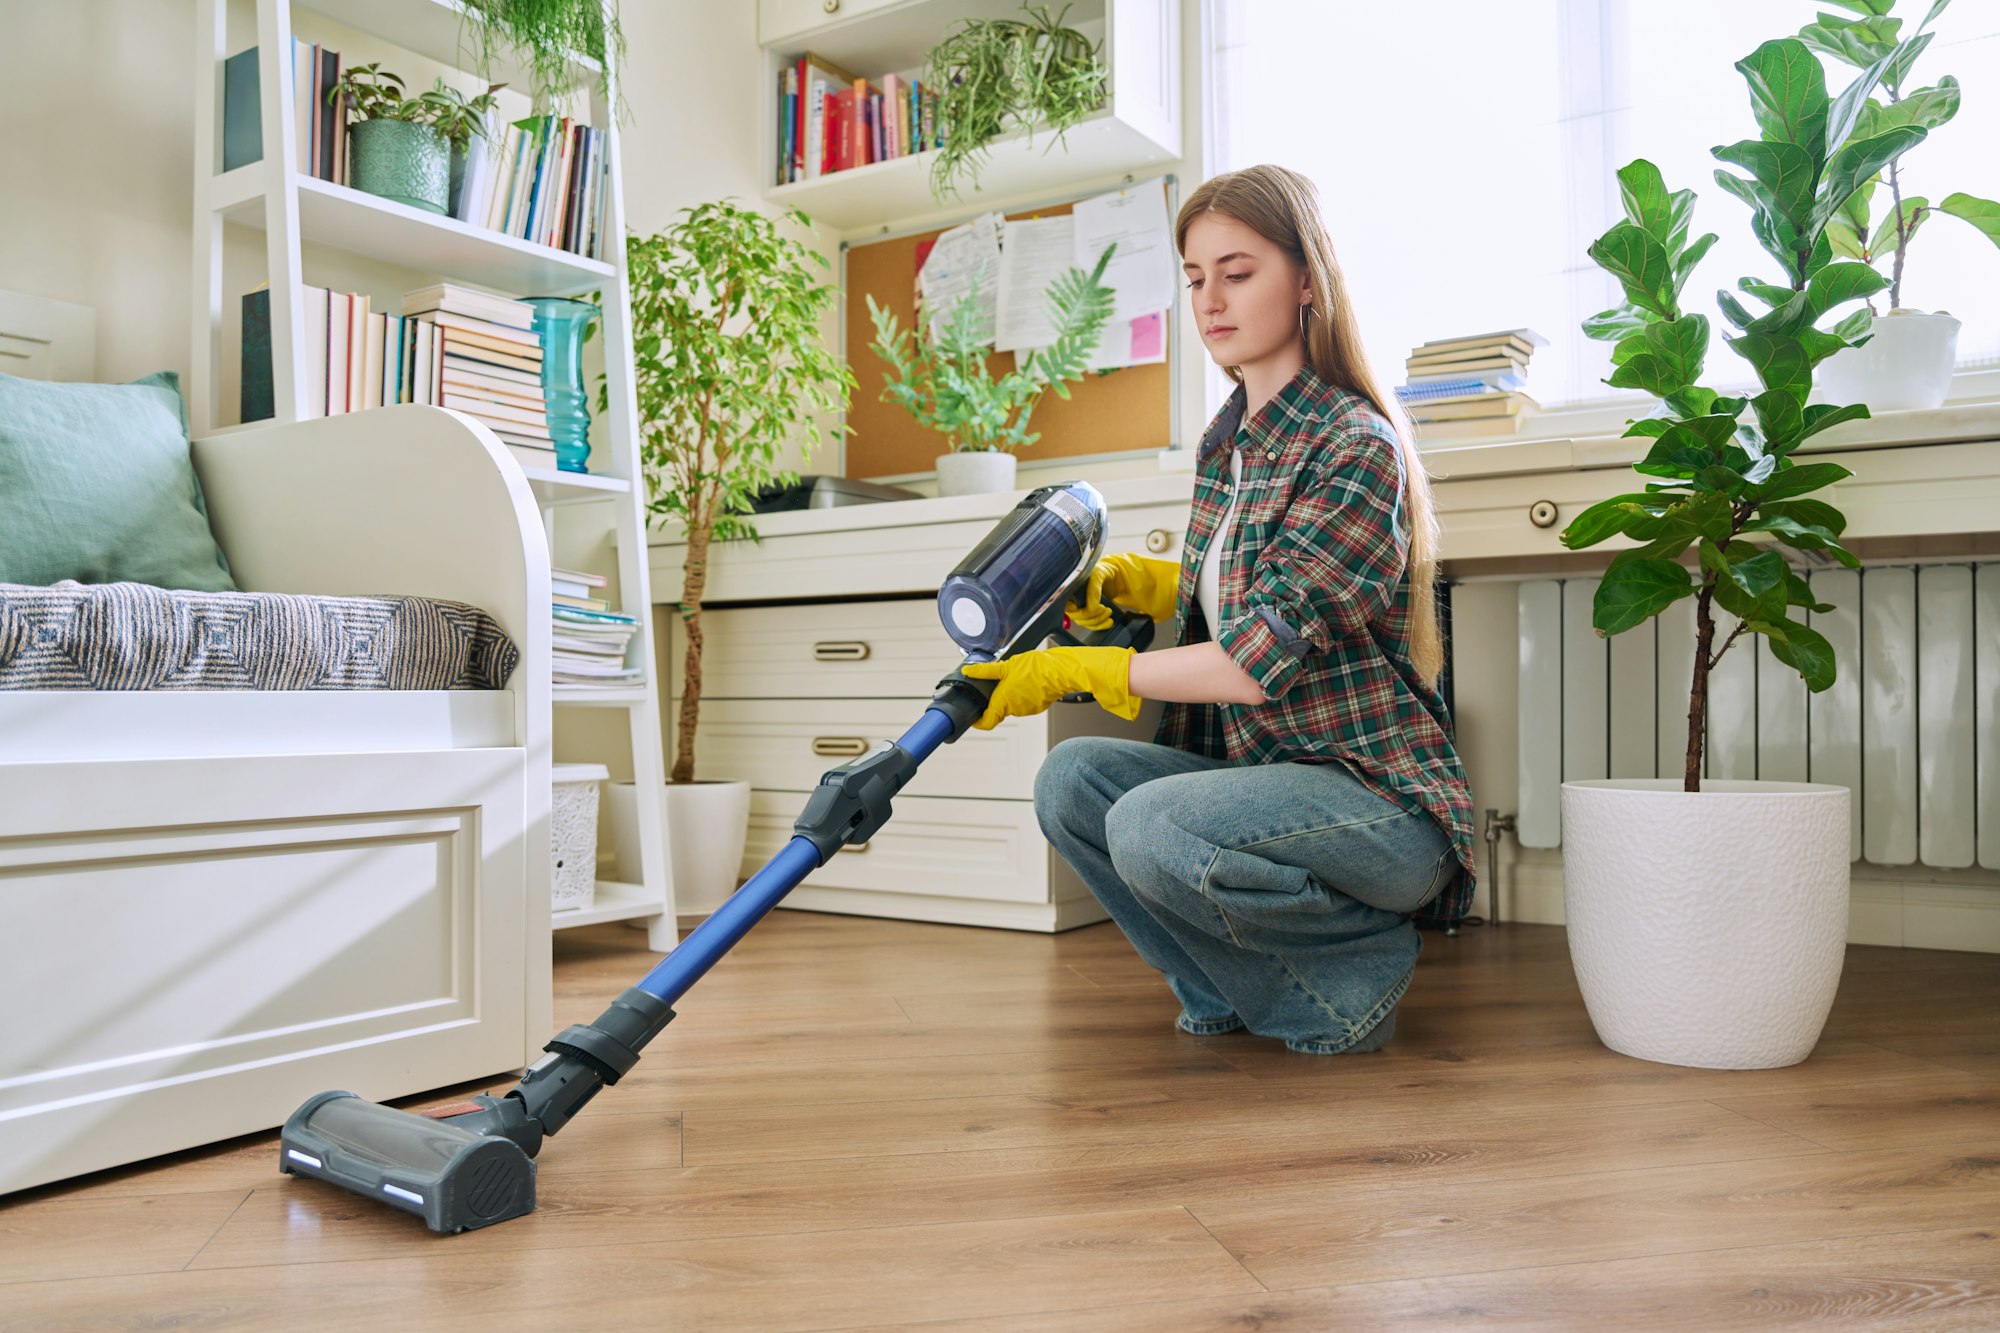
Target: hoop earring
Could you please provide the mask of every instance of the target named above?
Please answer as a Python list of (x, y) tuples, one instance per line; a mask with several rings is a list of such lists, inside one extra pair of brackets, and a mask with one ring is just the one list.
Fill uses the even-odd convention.
[(1302, 340), (1309, 339), (1307, 324), (1311, 309), (1311, 303), (1307, 302), (1300, 305), (1299, 327)]

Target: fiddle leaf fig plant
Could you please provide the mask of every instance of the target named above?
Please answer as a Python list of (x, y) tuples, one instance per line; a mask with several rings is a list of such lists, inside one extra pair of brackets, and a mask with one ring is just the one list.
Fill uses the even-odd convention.
[(953, 452), (1008, 452), (1033, 444), (1040, 436), (1027, 430), (1033, 409), (1046, 389), (1067, 400), (1069, 381), (1081, 379), (1113, 309), (1116, 293), (1102, 281), (1116, 244), (1107, 246), (1090, 273), (1073, 267), (1051, 284), (1047, 296), (1054, 339), (1048, 346), (1018, 352), (1015, 368), (995, 379), (987, 363), (990, 335), (983, 330), (977, 303), (969, 295), (956, 301), (938, 322), (935, 343), (924, 338), (920, 318), (914, 331), (901, 328), (894, 312), (866, 297), (876, 337), (869, 347), (891, 367), (880, 400), (904, 405), (921, 424), (945, 435)]
[[(702, 608), (712, 541), (757, 536), (747, 519), (757, 492), (775, 483), (796, 483), (797, 472), (777, 468), (780, 451), (805, 429), (805, 455), (810, 457), (813, 416), (843, 411), (855, 377), (820, 335), (820, 324), (839, 298), (836, 286), (817, 282), (809, 265), (829, 266), (823, 253), (779, 232), (776, 219), (726, 199), (682, 209), (677, 221), (659, 234), (626, 239), (636, 393), (649, 510), (684, 524), (687, 540), (685, 574), (677, 611), (687, 635), (683, 692), (670, 782), (694, 782), (694, 751), (702, 682)], [(810, 232), (811, 218), (794, 207), (783, 215)], [(608, 387), (600, 376), (599, 411), (608, 406)]]
[[(1744, 633), (1764, 634), (1775, 658), (1797, 671), (1812, 692), (1828, 689), (1836, 674), (1831, 646), (1794, 611), (1828, 612), (1778, 547), (1854, 567), (1858, 560), (1839, 544), (1845, 516), (1810, 493), (1852, 475), (1836, 463), (1797, 463), (1792, 456), (1807, 439), (1839, 423), (1869, 416), (1866, 405), (1808, 404), (1817, 364), (1838, 350), (1866, 341), (1867, 308), (1842, 316), (1839, 309), (1888, 285), (1867, 263), (1834, 260), (1828, 227), (1862, 182), (1926, 135), (1921, 124), (1864, 125), (1862, 109), (1894, 57), (1877, 58), (1840, 94), (1829, 96), (1821, 63), (1801, 40), (1788, 38), (1766, 42), (1735, 66), (1745, 76), (1760, 137), (1716, 147), (1712, 155), (1747, 174), (1717, 169), (1716, 182), (1751, 208), (1751, 230), (1780, 270), (1776, 282), (1746, 277), (1737, 286), (1762, 312), (1729, 291), (1717, 292), (1718, 307), (1736, 332), (1723, 340), (1752, 366), (1762, 390), (1731, 397), (1699, 384), (1711, 338), (1708, 318), (1682, 310), (1681, 291), (1715, 235), (1688, 240), (1695, 202), (1692, 190), (1668, 191), (1655, 164), (1638, 159), (1618, 172), (1624, 216), (1587, 249), (1590, 257), (1619, 281), (1624, 300), (1583, 323), (1587, 336), (1613, 342), (1611, 386), (1643, 389), (1661, 400), (1656, 414), (1632, 421), (1625, 436), (1652, 441), (1635, 471), (1658, 480), (1586, 508), (1560, 534), (1565, 547), (1578, 550), (1621, 534), (1639, 543), (1614, 555), (1595, 595), (1592, 625), (1604, 638), (1630, 629), (1686, 597), (1695, 597), (1696, 639), (1683, 789), (1699, 792), (1709, 673)], [(1738, 622), (1717, 647), (1717, 606)]]
[[(1956, 78), (1946, 75), (1927, 88), (1907, 88), (1912, 66), (1935, 36), (1928, 27), (1953, 1), (1934, 0), (1909, 36), (1901, 37), (1903, 19), (1892, 13), (1897, 0), (1826, 0), (1854, 17), (1824, 12), (1797, 34), (1806, 47), (1866, 72), (1879, 69), (1878, 97), (1872, 94), (1860, 101), (1853, 137), (1871, 140), (1899, 127), (1916, 127), (1929, 132), (1950, 121), (1959, 111), (1962, 91)], [(1889, 306), (1900, 309), (1906, 256), (1917, 230), (1937, 211), (1962, 219), (2000, 246), (2000, 203), (1958, 191), (1937, 200), (1902, 193), (1901, 151), (1863, 181), (1829, 218), (1826, 235), (1835, 255), (1872, 265), (1890, 259)], [(1886, 180), (1889, 208), (1879, 220), (1872, 219), (1875, 192)]]

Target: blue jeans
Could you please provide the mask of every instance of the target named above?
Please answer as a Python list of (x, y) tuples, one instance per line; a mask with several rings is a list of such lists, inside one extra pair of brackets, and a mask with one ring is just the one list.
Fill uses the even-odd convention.
[(1177, 1027), (1201, 1036), (1247, 1028), (1309, 1054), (1378, 1050), (1393, 1033), (1395, 1008), (1412, 978), (1422, 942), (1409, 918), (1460, 874), (1452, 841), (1429, 815), (1405, 810), (1371, 791), (1340, 763), (1233, 765), (1170, 747), (1120, 738), (1074, 737), (1053, 748), (1036, 778), (1035, 808), (1044, 833), (1151, 967), (1162, 972), (1183, 1009)]

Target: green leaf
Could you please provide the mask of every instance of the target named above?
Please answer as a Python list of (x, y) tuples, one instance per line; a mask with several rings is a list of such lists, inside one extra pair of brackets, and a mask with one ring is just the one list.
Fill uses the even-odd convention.
[(1898, 126), (1915, 125), (1930, 131), (1952, 120), (1961, 106), (1961, 88), (1955, 77), (1943, 76), (1934, 87), (1915, 91), (1900, 100), (1886, 105), (1871, 102), (1856, 129), (1867, 137)]
[[(1921, 32), (1903, 42), (1883, 74), (1883, 83), (1893, 91), (1899, 92), (1915, 60), (1932, 41), (1934, 33)], [(1934, 5), (1933, 14), (1940, 8)]]
[(1749, 628), (1768, 637), (1773, 656), (1799, 673), (1812, 693), (1824, 691), (1835, 682), (1836, 668), (1833, 651), (1826, 638), (1808, 626), (1780, 615), (1767, 621), (1752, 622)]
[(1642, 158), (1635, 160), (1617, 172), (1623, 208), (1627, 221), (1651, 234), (1664, 248), (1670, 248), (1669, 236), (1672, 216), (1671, 198), (1657, 165)]
[(1747, 329), (1757, 319), (1734, 296), (1726, 291), (1717, 291), (1717, 302), (1727, 318), (1740, 329)]
[(1905, 246), (1933, 211), (1926, 198), (1912, 195), (1902, 200), (1899, 209), (1893, 209), (1880, 223), (1868, 241), (1868, 252), (1871, 257), (1891, 253), (1897, 239), (1897, 218), (1902, 218), (1902, 241)]
[(1962, 193), (1952, 193), (1939, 204), (1940, 210), (1968, 222), (1997, 244), (2000, 244), (2000, 203)]
[(1787, 519), (1807, 527), (1822, 529), (1836, 539), (1846, 527), (1846, 517), (1825, 501), (1804, 498), (1760, 501), (1758, 516)]
[(1750, 88), (1753, 110), (1761, 132), (1769, 139), (1795, 146), (1815, 157), (1822, 151), (1829, 105), (1823, 68), (1810, 49), (1796, 38), (1781, 38), (1763, 43), (1735, 66), (1744, 76)]
[(1747, 332), (1726, 342), (1737, 352), (1750, 362), (1767, 390), (1783, 390), (1792, 394), (1802, 402), (1811, 389), (1811, 369), (1806, 355), (1798, 339)]
[(1825, 2), (1833, 4), (1857, 14), (1865, 16), (1880, 16), (1889, 14), (1896, 0), (1825, 0)]
[(1665, 407), (1683, 418), (1701, 417), (1710, 413), (1716, 398), (1715, 391), (1697, 385), (1692, 385), (1664, 397)]
[(1625, 533), (1637, 540), (1648, 541), (1685, 537), (1690, 541), (1705, 537), (1718, 541), (1729, 539), (1734, 512), (1728, 496), (1718, 491), (1695, 496), (1686, 502), (1669, 504), (1656, 515), (1640, 515), (1626, 524)]
[(1788, 570), (1782, 554), (1775, 550), (1766, 550), (1742, 561), (1731, 561), (1710, 543), (1703, 543), (1702, 565), (1717, 575), (1714, 586), (1717, 601), (1726, 610), (1744, 620), (1782, 620), (1789, 600), (1784, 579)]
[(1859, 567), (1859, 560), (1838, 545), (1836, 536), (1826, 529), (1802, 523), (1783, 514), (1759, 515), (1744, 524), (1740, 532), (1768, 532), (1782, 541), (1799, 549), (1826, 549), (1849, 568)]
[(1717, 233), (1706, 233), (1671, 260), (1674, 274), (1671, 293), (1677, 303), (1683, 288), (1701, 260), (1718, 239)]
[(1829, 265), (1815, 273), (1808, 283), (1807, 292), (1812, 320), (1816, 321), (1833, 307), (1850, 300), (1870, 296), (1888, 286), (1888, 281), (1866, 264), (1845, 262)]
[(1663, 559), (1644, 559), (1607, 569), (1596, 591), (1593, 602), (1593, 625), (1601, 634), (1608, 636), (1620, 633), (1657, 614), (1676, 601), (1693, 593), (1693, 582), (1687, 570), (1678, 564)]
[(1621, 222), (1615, 225), (1589, 247), (1589, 256), (1619, 280), (1630, 304), (1668, 319), (1678, 317), (1671, 296), (1671, 267), (1664, 247), (1646, 231), (1630, 223)]
[(1845, 20), (1835, 16), (1822, 14), (1819, 21), (1800, 30), (1799, 37), (1810, 48), (1831, 55), (1848, 64), (1864, 67), (1893, 53), (1900, 20), (1882, 19)]
[(1690, 313), (1677, 320), (1653, 322), (1645, 328), (1643, 335), (1654, 356), (1668, 366), (1671, 373), (1678, 381), (1674, 388), (1662, 391), (1663, 395), (1699, 379), (1709, 339), (1709, 323), (1705, 316)]
[(1857, 340), (1863, 339), (1870, 334), (1875, 316), (1873, 311), (1865, 306), (1852, 312), (1834, 325), (1831, 332), (1851, 346), (1858, 345)]
[(1661, 358), (1649, 353), (1641, 353), (1630, 357), (1603, 382), (1617, 388), (1639, 388), (1658, 397), (1677, 391), (1687, 383), (1686, 377), (1678, 374), (1672, 366)]
[(1818, 163), (1812, 151), (1792, 143), (1763, 140), (1744, 140), (1712, 149), (1713, 157), (1748, 169), (1754, 181), (1755, 201), (1762, 210), (1784, 219), (1802, 233), (1811, 212)]
[(1796, 396), (1784, 390), (1770, 390), (1752, 398), (1752, 405), (1764, 434), (1771, 446), (1780, 450), (1797, 439), (1803, 427), (1803, 407)]
[(1645, 315), (1629, 303), (1622, 303), (1616, 307), (1604, 311), (1585, 320), (1581, 326), (1587, 337), (1598, 340), (1615, 341), (1644, 328), (1648, 321)]
[(1770, 482), (1763, 487), (1760, 496), (1760, 504), (1781, 500), (1827, 486), (1853, 475), (1850, 470), (1838, 464), (1818, 462), (1803, 464), (1796, 464), (1780, 470)]
[(1926, 137), (1928, 131), (1916, 126), (1901, 126), (1869, 139), (1851, 142), (1839, 149), (1828, 162), (1820, 192), (1804, 230), (1815, 234), (1862, 182)]
[(1869, 418), (1871, 414), (1866, 405), (1858, 404), (1843, 405), (1813, 404), (1805, 407), (1805, 425), (1800, 437), (1802, 440), (1845, 421)]
[(1632, 493), (1612, 497), (1592, 505), (1574, 518), (1560, 534), (1561, 544), (1570, 549), (1581, 549), (1595, 544), (1613, 535), (1625, 532), (1634, 521), (1651, 518), (1664, 504), (1651, 494)]
[[(1883, 72), (1893, 57), (1893, 52), (1887, 52), (1864, 68), (1834, 100), (1830, 108), (1827, 122), (1824, 155), (1830, 155), (1847, 143), (1871, 95), (1878, 85)], [(1850, 190), (1840, 198), (1843, 205), (1854, 190)]]
[(1824, 234), (1836, 254), (1846, 259), (1866, 260), (1867, 254), (1857, 230), (1842, 217), (1838, 216), (1828, 221)]

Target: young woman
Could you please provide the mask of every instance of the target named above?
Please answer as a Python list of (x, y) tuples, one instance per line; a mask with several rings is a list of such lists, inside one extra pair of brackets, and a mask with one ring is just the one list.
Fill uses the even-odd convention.
[(1107, 624), (1106, 600), (1175, 624), (1175, 646), (1138, 655), (1120, 648), (1050, 648), (963, 670), (999, 682), (979, 727), (1043, 710), (1065, 693), (1086, 689), (1108, 710), (1131, 719), (1145, 698), (1167, 701), (1155, 743), (1086, 736), (1058, 744), (1039, 772), (1034, 803), (1042, 830), (1182, 1004), (1176, 1027), (1197, 1036), (1247, 1029), (1313, 1055), (1375, 1050), (1388, 1043), (1422, 943), (1409, 915), (1441, 896), (1455, 914), (1473, 894), (1474, 824), (1467, 783), (1436, 687), (1443, 656), (1434, 590), (1437, 532), (1427, 475), (1405, 419), (1369, 366), (1311, 182), (1286, 168), (1264, 165), (1210, 179), (1188, 197), (1175, 223), (1193, 314), (1206, 348), (1238, 387), (1202, 437), (1183, 565), (1123, 554), (1101, 561), (1072, 620), (1091, 628)]

